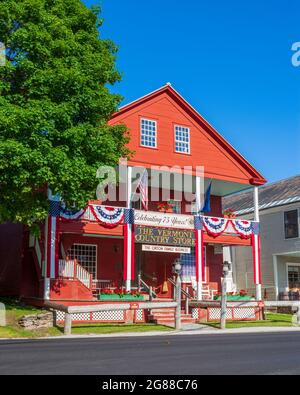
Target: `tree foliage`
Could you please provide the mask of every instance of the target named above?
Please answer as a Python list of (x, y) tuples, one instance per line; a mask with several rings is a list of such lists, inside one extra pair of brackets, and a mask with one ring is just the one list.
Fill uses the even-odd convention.
[(100, 38), (99, 33), (101, 29), (100, 10), (88, 9), (80, 0), (0, 0), (0, 41), (6, 45), (6, 66), (0, 68), (0, 223), (5, 221), (20, 222), (31, 225), (44, 219), (48, 212), (48, 203), (46, 193), (47, 186), (51, 187), (53, 193), (59, 193), (68, 206), (83, 207), (89, 199), (94, 199), (97, 184), (96, 171), (100, 165), (115, 165), (121, 156), (129, 155), (125, 145), (128, 140), (125, 126), (108, 126), (107, 122), (120, 103), (121, 97), (110, 93), (108, 86), (120, 81), (120, 75), (115, 67), (115, 56), (117, 49), (113, 42)]

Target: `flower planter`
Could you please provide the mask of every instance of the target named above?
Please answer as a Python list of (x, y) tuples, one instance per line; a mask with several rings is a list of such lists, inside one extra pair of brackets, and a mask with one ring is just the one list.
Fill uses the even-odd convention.
[(172, 208), (170, 209), (159, 209), (159, 212), (164, 213), (173, 213), (173, 209)]
[[(227, 295), (227, 301), (251, 301), (252, 299), (252, 297), (248, 295), (243, 296), (237, 295)], [(221, 301), (221, 296), (220, 296), (216, 298), (215, 297), (215, 301)]]
[(143, 301), (145, 296), (141, 295), (136, 296), (132, 295), (123, 295), (111, 294), (113, 295), (105, 294), (99, 294), (97, 298), (98, 298), (99, 301), (122, 301), (126, 302), (131, 301)]

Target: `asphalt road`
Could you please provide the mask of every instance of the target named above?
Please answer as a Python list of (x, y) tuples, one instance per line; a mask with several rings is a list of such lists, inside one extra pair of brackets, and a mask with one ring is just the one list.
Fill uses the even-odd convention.
[(112, 375), (160, 375), (165, 374), (169, 375), (220, 374), (264, 374), (268, 375), (291, 374), (300, 374), (300, 333), (272, 333), (273, 334), (205, 335), (173, 336), (121, 338), (109, 338), (37, 340), (0, 341), (0, 374), (41, 374)]

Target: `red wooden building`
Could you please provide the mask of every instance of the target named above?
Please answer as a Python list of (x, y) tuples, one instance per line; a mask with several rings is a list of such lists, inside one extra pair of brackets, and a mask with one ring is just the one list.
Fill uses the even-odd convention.
[[(188, 103), (168, 84), (162, 88), (123, 107), (112, 118), (110, 124), (125, 123), (129, 129), (131, 138), (129, 147), (133, 154), (127, 168), (127, 201), (106, 202), (92, 201), (81, 213), (72, 213), (59, 208), (60, 204), (55, 197), (49, 196), (52, 209), (39, 240), (32, 237), (21, 226), (9, 225), (0, 225), (0, 294), (13, 294), (36, 301), (53, 300), (71, 304), (95, 301), (96, 294), (125, 287), (127, 291), (152, 287), (158, 299), (172, 297), (172, 265), (175, 259), (181, 259), (183, 267), (183, 281), (188, 284), (196, 299), (210, 298), (220, 287), (223, 257), (222, 247), (239, 245), (253, 248), (253, 258), (255, 282), (257, 286), (257, 299), (261, 300), (261, 284), (259, 250), (258, 187), (267, 181)], [(221, 201), (223, 196), (253, 187), (256, 217), (254, 222), (243, 221), (224, 218)], [(186, 187), (175, 178), (170, 178), (171, 193), (169, 198), (172, 212), (165, 213), (159, 212), (158, 201), (151, 200), (150, 189), (156, 190), (161, 201), (165, 186), (157, 181), (156, 172), (178, 174), (180, 169), (189, 166), (191, 185)], [(132, 169), (141, 166), (149, 170), (149, 210), (145, 212), (139, 202), (131, 203)], [(202, 216), (197, 214), (202, 205), (200, 197), (211, 183), (211, 211)], [(204, 167), (204, 182), (196, 171), (199, 166)], [(182, 200), (176, 198), (181, 191), (186, 195)], [(190, 196), (195, 196), (195, 202), (190, 202)]]

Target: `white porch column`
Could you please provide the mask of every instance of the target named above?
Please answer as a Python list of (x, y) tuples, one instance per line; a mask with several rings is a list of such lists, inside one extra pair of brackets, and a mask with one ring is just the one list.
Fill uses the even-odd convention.
[[(254, 236), (255, 244), (254, 248), (255, 252), (255, 256), (254, 261), (255, 259), (257, 267), (255, 269), (257, 277), (260, 277), (261, 270), (260, 263), (260, 255), (259, 257), (260, 252), (259, 248), (258, 239), (261, 236), (257, 235), (259, 236)], [(256, 185), (254, 188), (254, 218), (255, 222), (259, 223), (260, 222), (259, 209), (259, 189)], [(256, 300), (262, 300), (262, 284), (257, 282), (256, 283)]]
[(278, 257), (277, 255), (273, 255), (273, 260), (274, 278), (275, 290), (276, 296), (276, 300), (279, 300), (279, 287), (278, 270)]
[(255, 187), (254, 190), (254, 219), (257, 223), (258, 222), (260, 221), (259, 210), (259, 191), (258, 187)]
[(44, 256), (43, 267), (44, 287), (44, 300), (49, 300), (50, 296), (50, 280), (47, 274), (48, 270), (48, 216), (45, 221), (44, 236)]
[[(125, 264), (127, 265), (126, 270), (126, 277), (125, 281), (126, 285), (126, 291), (129, 292), (131, 291), (131, 267), (132, 253), (131, 244), (130, 246), (131, 241), (129, 237), (126, 238), (128, 239), (124, 241), (127, 243), (127, 259)], [(128, 167), (127, 170), (127, 201), (126, 206), (129, 210), (131, 208), (132, 190), (132, 167)]]
[(48, 301), (50, 297), (50, 293), (51, 279), (57, 278), (58, 274), (58, 263), (59, 257), (58, 248), (59, 228), (58, 230), (60, 207), (60, 195), (53, 195), (50, 189), (48, 190), (49, 210), (49, 214), (45, 222), (44, 237), (45, 241), (44, 250), (44, 265), (43, 269), (44, 281), (44, 299)]
[[(202, 264), (203, 256), (202, 258), (203, 251), (201, 246), (203, 242), (198, 241), (200, 245), (196, 249), (198, 256), (196, 260), (198, 263), (199, 268), (198, 269), (197, 293), (197, 300), (200, 301), (202, 300), (203, 280), (202, 275)], [(196, 199), (197, 215), (198, 215), (202, 214), (200, 212), (202, 208), (201, 195), (201, 180), (202, 180), (200, 176), (196, 176)], [(199, 237), (203, 237), (203, 234), (200, 232), (198, 232)]]

